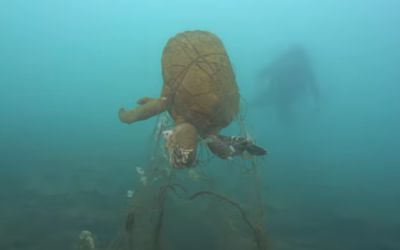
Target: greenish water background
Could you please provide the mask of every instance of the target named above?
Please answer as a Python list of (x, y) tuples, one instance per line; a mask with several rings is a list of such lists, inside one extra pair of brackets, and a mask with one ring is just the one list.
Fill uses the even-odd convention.
[[(260, 162), (265, 170), (264, 195), (274, 208), (269, 214), (271, 235), (288, 242), (296, 241), (311, 245), (325, 245), (327, 249), (396, 249), (400, 244), (397, 234), (400, 230), (400, 190), (399, 129), (400, 35), (397, 29), (400, 18), (397, 12), (400, 6), (396, 1), (314, 1), (176, 1), (53, 1), (41, 0), (35, 1), (0, 1), (0, 196), (1, 200), (0, 249), (45, 249), (64, 238), (56, 233), (63, 227), (75, 229), (107, 224), (100, 236), (108, 240), (116, 226), (114, 217), (98, 223), (85, 218), (82, 206), (74, 212), (63, 208), (94, 198), (87, 210), (107, 213), (122, 208), (126, 191), (132, 187), (135, 166), (144, 166), (149, 159), (148, 146), (155, 119), (128, 126), (121, 124), (116, 116), (119, 106), (133, 106), (137, 99), (145, 95), (158, 96), (162, 82), (160, 63), (162, 50), (168, 38), (184, 30), (203, 29), (216, 33), (223, 41), (231, 58), (243, 99), (247, 101), (247, 127), (259, 143), (268, 147), (271, 154)], [(260, 84), (255, 77), (268, 63), (295, 43), (302, 43), (309, 52), (321, 90), (321, 100), (317, 108), (304, 99), (296, 108), (296, 120), (291, 124), (281, 124), (272, 108), (252, 105), (251, 101), (260, 94)], [(333, 247), (332, 242), (340, 242), (340, 248)], [(66, 221), (67, 213), (76, 219)], [(239, 132), (233, 128), (227, 132)]]

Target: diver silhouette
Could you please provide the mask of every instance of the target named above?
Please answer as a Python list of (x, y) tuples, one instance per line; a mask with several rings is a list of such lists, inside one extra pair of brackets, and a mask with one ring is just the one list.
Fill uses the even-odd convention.
[(261, 92), (261, 96), (259, 96), (257, 102), (260, 106), (273, 105), (276, 109), (280, 119), (287, 122), (293, 120), (293, 106), (297, 103), (299, 99), (309, 94), (313, 97), (314, 101), (317, 102), (319, 98), (319, 88), (316, 82), (307, 52), (301, 45), (295, 45), (270, 63), (267, 67), (260, 72), (259, 77), (259, 82), (263, 85), (265, 90)]

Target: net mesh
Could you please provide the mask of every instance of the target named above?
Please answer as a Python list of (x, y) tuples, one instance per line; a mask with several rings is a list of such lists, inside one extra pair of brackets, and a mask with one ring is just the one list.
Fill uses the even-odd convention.
[[(221, 249), (252, 249), (263, 250), (267, 249), (267, 239), (265, 229), (265, 215), (261, 192), (261, 182), (258, 165), (255, 159), (245, 159), (236, 158), (230, 161), (219, 160), (211, 155), (204, 144), (200, 143), (197, 166), (190, 169), (173, 169), (169, 164), (162, 141), (162, 131), (172, 126), (172, 121), (166, 113), (160, 116), (153, 132), (154, 142), (151, 159), (145, 168), (138, 170), (138, 181), (134, 193), (130, 199), (128, 208), (124, 215), (120, 230), (106, 249), (113, 250), (132, 250), (136, 249), (147, 250), (204, 249), (214, 250)], [(239, 115), (237, 119), (241, 135), (249, 136), (243, 121), (243, 115)]]

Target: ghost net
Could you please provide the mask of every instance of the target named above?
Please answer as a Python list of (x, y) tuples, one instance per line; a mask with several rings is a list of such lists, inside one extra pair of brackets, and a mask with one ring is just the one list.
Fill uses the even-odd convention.
[[(163, 250), (198, 249), (219, 250), (230, 249), (263, 250), (267, 249), (264, 207), (261, 194), (260, 168), (254, 158), (245, 160), (238, 158), (228, 161), (224, 161), (213, 158), (204, 144), (200, 143), (199, 152), (199, 161), (196, 167), (189, 169), (175, 169), (171, 167), (165, 152), (161, 136), (163, 131), (172, 126), (172, 120), (167, 114), (159, 116), (154, 132), (154, 144), (151, 160), (145, 168), (138, 170), (139, 178), (135, 191), (131, 198), (124, 220), (123, 225), (112, 243), (108, 246), (107, 250)], [(243, 120), (240, 116), (237, 123), (243, 136), (248, 136)]]

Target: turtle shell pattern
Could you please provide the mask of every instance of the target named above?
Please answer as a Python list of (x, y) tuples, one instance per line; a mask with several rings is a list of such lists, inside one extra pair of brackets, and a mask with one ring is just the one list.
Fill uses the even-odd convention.
[(166, 96), (169, 102), (168, 111), (176, 122), (188, 122), (195, 126), (201, 136), (213, 133), (218, 133), (219, 130), (227, 126), (235, 117), (239, 110), (239, 94), (233, 70), (230, 61), (223, 44), (219, 38), (210, 32), (200, 31), (188, 31), (178, 34), (169, 40), (163, 52), (162, 61), (162, 69), (164, 84), (162, 96)]

